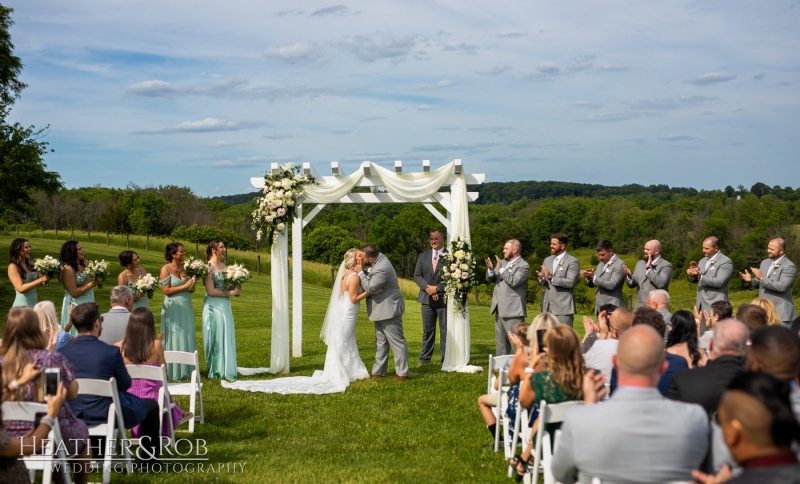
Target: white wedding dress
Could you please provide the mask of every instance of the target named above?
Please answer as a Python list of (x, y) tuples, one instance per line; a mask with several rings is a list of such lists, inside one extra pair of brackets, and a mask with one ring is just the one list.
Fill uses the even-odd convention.
[[(355, 326), (360, 304), (351, 302), (347, 291), (342, 292), (341, 280), (346, 270), (343, 263), (338, 273), (322, 330), (321, 336), (328, 346), (323, 370), (316, 370), (312, 376), (280, 377), (268, 380), (247, 381), (239, 380), (234, 382), (222, 381), (222, 386), (226, 388), (268, 393), (293, 394), (323, 394), (344, 392), (351, 381), (369, 378), (370, 375), (359, 355), (355, 333)], [(351, 277), (357, 277), (355, 273), (350, 273), (343, 287), (346, 287)]]

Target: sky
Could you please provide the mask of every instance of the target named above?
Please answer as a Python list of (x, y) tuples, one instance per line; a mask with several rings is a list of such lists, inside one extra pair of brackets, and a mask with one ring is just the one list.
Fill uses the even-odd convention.
[(110, 187), (171, 185), (188, 186), (200, 197), (252, 192), (249, 178), (263, 175), (272, 162), (310, 162), (321, 175), (330, 175), (330, 161), (338, 161), (348, 174), (366, 160), (390, 167), (402, 159), (405, 171), (421, 171), (422, 160), (429, 160), (434, 168), (460, 158), (467, 172), (486, 174), (486, 181), (550, 180), (611, 185), (634, 183), (716, 189), (758, 183), (797, 187), (800, 183), (800, 14), (798, 0), (759, 2), (740, 0), (650, 2), (577, 0), (569, 2), (496, 0), (310, 1), (104, 0), (3, 0), (14, 9), (12, 39), (25, 67), (20, 78), (29, 85), (12, 111), (11, 121), (50, 128), (45, 139), (55, 151), (44, 160), (70, 188), (98, 185)]

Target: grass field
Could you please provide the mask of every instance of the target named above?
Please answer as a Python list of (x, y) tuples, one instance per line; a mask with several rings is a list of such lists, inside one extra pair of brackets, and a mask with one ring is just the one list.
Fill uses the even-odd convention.
[[(297, 482), (301, 481), (360, 482), (508, 482), (502, 456), (482, 447), (491, 440), (477, 409), (476, 399), (486, 388), (486, 374), (443, 374), (436, 363), (415, 369), (421, 341), (420, 307), (413, 299), (407, 299), (404, 325), (411, 363), (410, 382), (396, 382), (390, 378), (354, 382), (344, 394), (314, 396), (298, 395), (271, 395), (222, 389), (218, 381), (204, 379), (205, 424), (197, 424), (194, 436), (184, 433), (179, 436), (206, 439), (208, 463), (223, 464), (222, 473), (115, 476), (112, 482), (185, 482), (190, 480), (226, 482)], [(268, 272), (262, 272), (246, 284), (241, 297), (232, 299), (236, 324), (238, 364), (245, 367), (269, 366), (271, 302)], [(304, 308), (303, 357), (291, 358), (291, 375), (309, 375), (322, 368), (326, 349), (318, 337), (330, 290), (319, 285), (304, 284)], [(487, 301), (483, 305), (471, 308), (471, 363), (485, 367), (487, 355), (494, 352), (493, 318), (488, 312)], [(369, 369), (374, 361), (374, 328), (362, 310), (356, 327), (360, 353)], [(88, 259), (103, 258), (115, 264), (123, 246), (106, 245), (105, 236), (101, 243), (82, 242)], [(683, 277), (672, 282), (673, 309), (691, 307), (695, 289)], [(49, 254), (57, 257), (62, 241), (30, 237), (34, 259)], [(156, 275), (164, 262), (163, 253), (138, 250), (143, 266)], [(52, 299), (59, 308), (64, 292), (58, 280), (38, 291), (39, 300)], [(102, 312), (109, 308), (108, 293), (118, 272), (115, 268), (104, 288), (94, 291)], [(4, 269), (0, 278), (5, 289), (0, 296), (0, 306), (5, 314), (14, 297)], [(198, 344), (202, 348), (200, 325), (203, 291), (200, 287), (193, 296)], [(330, 279), (328, 266), (308, 264), (303, 272), (316, 274), (315, 280), (322, 284)], [(731, 294), (733, 303), (749, 302), (755, 295), (755, 291), (736, 291)], [(158, 292), (151, 303), (158, 322), (163, 295)], [(0, 237), (0, 253), (7, 254), (12, 237)], [(575, 251), (583, 266), (588, 266), (590, 251)], [(237, 473), (228, 473), (224, 464), (237, 464)], [(633, 268), (634, 256), (622, 258)], [(529, 304), (529, 319), (538, 312)], [(188, 408), (188, 399), (177, 401)], [(232, 250), (228, 260), (236, 258)]]

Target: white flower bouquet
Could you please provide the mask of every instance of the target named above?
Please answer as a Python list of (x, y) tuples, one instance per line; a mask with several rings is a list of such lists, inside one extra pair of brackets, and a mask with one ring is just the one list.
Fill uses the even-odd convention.
[(252, 213), (253, 221), (251, 226), (256, 232), (256, 238), (260, 241), (266, 234), (266, 239), (272, 241), (276, 240), (278, 233), (285, 229), (292, 221), (295, 216), (294, 208), (297, 198), (301, 196), (306, 186), (315, 182), (301, 173), (300, 168), (292, 163), (285, 165), (280, 165), (280, 171), (276, 174), (265, 174), (265, 184), (262, 192), (264, 196), (257, 198), (258, 208)]
[[(199, 280), (202, 280), (208, 272), (208, 267), (206, 263), (193, 257), (189, 257), (184, 261), (183, 266), (184, 270), (187, 277), (195, 277)], [(195, 283), (193, 283), (188, 290), (192, 294), (195, 289)]]
[(151, 274), (148, 273), (138, 278), (133, 284), (131, 288), (135, 295), (140, 294), (145, 294), (151, 300), (155, 291), (159, 286), (159, 281)]
[(445, 290), (447, 297), (451, 299), (456, 308), (462, 312), (466, 312), (468, 298), (469, 294), (478, 283), (475, 270), (476, 260), (470, 248), (469, 244), (459, 238), (451, 243), (450, 250), (442, 254), (442, 258), (444, 262), (442, 269), (442, 276), (445, 286)]
[(251, 273), (243, 265), (237, 264), (226, 266), (223, 276), (224, 283), (230, 287), (240, 287), (245, 281), (251, 277)]
[(60, 272), (61, 262), (49, 255), (47, 255), (43, 258), (34, 260), (34, 269), (40, 274), (46, 274), (52, 277)]
[(104, 260), (94, 260), (89, 262), (87, 266), (85, 267), (84, 272), (87, 276), (98, 281), (97, 288), (102, 288), (102, 282), (104, 282), (108, 268), (108, 262)]

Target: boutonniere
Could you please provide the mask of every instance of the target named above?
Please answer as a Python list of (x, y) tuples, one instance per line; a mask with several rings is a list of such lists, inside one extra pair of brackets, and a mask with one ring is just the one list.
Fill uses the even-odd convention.
[(712, 266), (714, 265), (716, 261), (713, 259), (710, 261), (710, 265)]
[(372, 267), (368, 267), (367, 269), (367, 273), (370, 274), (372, 270)]
[(780, 264), (779, 263), (775, 263), (774, 266), (775, 268), (779, 268), (780, 266)]
[(513, 263), (509, 263), (507, 267), (509, 269), (513, 268), (514, 263), (513, 265)]
[(563, 258), (561, 261), (560, 259), (558, 265), (561, 266), (563, 266)]

